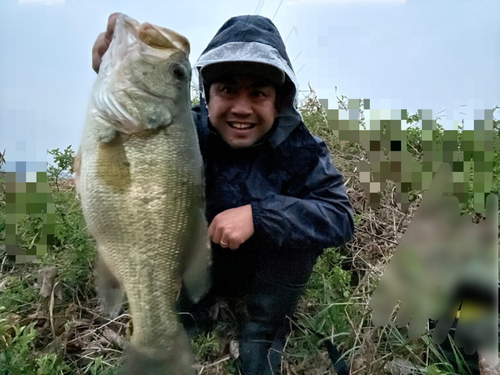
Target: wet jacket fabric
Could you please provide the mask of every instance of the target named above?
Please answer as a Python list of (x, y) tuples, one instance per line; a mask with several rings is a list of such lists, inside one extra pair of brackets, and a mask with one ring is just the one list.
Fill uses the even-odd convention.
[(207, 128), (201, 128), (200, 108), (195, 106), (194, 111), (205, 164), (207, 211), (207, 218), (210, 223), (219, 212), (251, 203), (255, 232), (254, 236), (280, 251), (288, 249), (299, 249), (317, 251), (333, 246), (339, 246), (350, 240), (353, 232), (352, 211), (343, 184), (342, 176), (330, 161), (330, 155), (324, 142), (310, 134), (304, 124), (300, 121), (288, 136), (279, 146), (273, 147), (269, 141), (279, 130), (279, 121), (273, 134), (264, 141), (248, 149), (231, 149), (216, 132)]
[(285, 72), (286, 80), (279, 94), (284, 96), (283, 107), (271, 130), (253, 146), (243, 149), (233, 149), (224, 142), (209, 122), (204, 104), (203, 85), (199, 85), (202, 92), (201, 105), (193, 107), (193, 115), (197, 127), (201, 150), (205, 164), (207, 216), (209, 224), (217, 214), (228, 209), (251, 204), (255, 234), (235, 251), (213, 245), (215, 253), (225, 252), (228, 257), (235, 253), (286, 258), (287, 254), (300, 262), (301, 254), (309, 253), (317, 256), (326, 247), (340, 246), (351, 239), (354, 228), (351, 207), (344, 188), (342, 176), (332, 164), (328, 150), (323, 141), (309, 133), (296, 107), (297, 102), (298, 84), (279, 32), (268, 18), (257, 16), (242, 16), (232, 18), (222, 26), (194, 66), (197, 71), (205, 65), (227, 60), (264, 62), (275, 66)]

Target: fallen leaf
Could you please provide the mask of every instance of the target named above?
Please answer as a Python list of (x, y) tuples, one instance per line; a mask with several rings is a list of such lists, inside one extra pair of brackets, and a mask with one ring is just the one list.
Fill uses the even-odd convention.
[(229, 347), (229, 351), (232, 358), (234, 359), (238, 359), (240, 355), (239, 350), (239, 342), (235, 340), (231, 340)]
[(57, 274), (57, 268), (54, 266), (50, 266), (42, 269), (39, 272), (37, 283), (37, 287), (40, 287), (39, 295), (44, 298), (46, 298), (50, 296), (52, 292)]
[(34, 322), (35, 322), (35, 327), (40, 328), (38, 327), (43, 327), (47, 322), (47, 318), (42, 311), (36, 311), (36, 312), (29, 315), (28, 316), (27, 318)]
[(490, 366), (487, 362), (485, 357), (480, 354), (479, 357), (479, 371), (480, 375), (496, 375), (500, 374), (500, 363), (498, 363), (494, 366)]
[(6, 315), (5, 322), (9, 325), (14, 325), (20, 321), (22, 317), (19, 315), (14, 313), (10, 313)]
[(6, 278), (0, 282), (0, 292), (4, 291), (7, 287), (10, 281), (10, 279)]
[(121, 336), (118, 333), (107, 327), (105, 327), (102, 334), (105, 339), (109, 342), (116, 345), (121, 348), (123, 349), (123, 340)]

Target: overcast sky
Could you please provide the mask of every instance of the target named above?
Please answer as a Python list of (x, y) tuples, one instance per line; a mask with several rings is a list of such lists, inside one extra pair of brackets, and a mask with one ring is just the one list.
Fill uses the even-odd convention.
[(5, 147), (7, 161), (47, 161), (46, 150), (71, 145), (77, 150), (92, 86), (96, 75), (91, 68), (91, 48), (98, 34), (105, 29), (108, 15), (116, 11), (125, 13), (141, 22), (148, 22), (170, 28), (186, 36), (191, 42), (191, 63), (195, 62), (217, 30), (231, 16), (258, 13), (273, 19), (284, 39), (302, 90), (306, 90), (309, 85), (316, 90), (319, 98), (330, 100), (330, 106), (334, 105), (335, 89), (350, 98), (369, 98), (375, 109), (432, 109), (435, 114), (442, 111), (444, 126), (451, 126), (453, 119), (472, 123), (475, 111), (500, 105), (500, 0), (255, 0), (247, 1), (221, 0), (175, 1), (153, 0), (0, 0), (0, 153)]

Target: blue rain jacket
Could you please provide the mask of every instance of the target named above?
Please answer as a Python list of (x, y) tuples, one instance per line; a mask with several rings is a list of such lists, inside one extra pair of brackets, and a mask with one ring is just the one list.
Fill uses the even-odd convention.
[(233, 149), (224, 142), (209, 122), (204, 102), (204, 86), (200, 84), (201, 96), (200, 105), (193, 108), (193, 114), (197, 127), (200, 145), (205, 164), (207, 217), (209, 224), (216, 215), (225, 210), (249, 204), (252, 208), (255, 234), (236, 251), (271, 251), (275, 252), (310, 251), (319, 254), (324, 248), (341, 246), (352, 238), (354, 229), (352, 210), (344, 188), (342, 176), (332, 164), (327, 147), (322, 140), (311, 135), (305, 126), (297, 109), (298, 85), (282, 39), (277, 29), (269, 19), (259, 16), (240, 16), (229, 19), (217, 33), (194, 66), (197, 73), (205, 65), (229, 60), (262, 62), (273, 65), (285, 72), (286, 80), (282, 90), (284, 105), (271, 130), (253, 146), (243, 149)]

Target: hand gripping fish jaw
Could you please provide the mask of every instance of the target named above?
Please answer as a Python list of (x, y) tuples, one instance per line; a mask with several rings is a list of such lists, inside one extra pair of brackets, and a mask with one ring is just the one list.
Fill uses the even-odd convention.
[(127, 16), (120, 15), (117, 20), (115, 33), (109, 48), (103, 57), (98, 76), (94, 86), (92, 104), (96, 115), (109, 125), (103, 126), (100, 133), (100, 141), (106, 143), (112, 141), (118, 132), (129, 135), (168, 126), (187, 113), (190, 105), (189, 97), (190, 93), (189, 84), (191, 77), (191, 70), (188, 58), (190, 47), (187, 39), (171, 30), (146, 23), (141, 24)]

